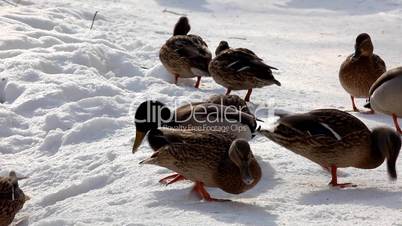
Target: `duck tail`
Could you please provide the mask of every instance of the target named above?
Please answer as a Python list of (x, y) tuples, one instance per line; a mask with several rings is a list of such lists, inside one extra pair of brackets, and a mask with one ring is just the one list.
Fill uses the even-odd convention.
[(281, 84), (278, 80), (274, 79), (273, 81), (275, 85), (280, 86), (281, 86)]

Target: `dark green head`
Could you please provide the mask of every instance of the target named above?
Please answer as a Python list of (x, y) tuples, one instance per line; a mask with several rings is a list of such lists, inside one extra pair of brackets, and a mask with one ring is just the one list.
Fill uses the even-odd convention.
[(162, 103), (158, 101), (146, 101), (141, 103), (137, 109), (135, 115), (136, 136), (132, 152), (135, 153), (148, 131), (156, 129), (170, 122), (171, 120), (172, 114), (170, 110), (167, 106)]

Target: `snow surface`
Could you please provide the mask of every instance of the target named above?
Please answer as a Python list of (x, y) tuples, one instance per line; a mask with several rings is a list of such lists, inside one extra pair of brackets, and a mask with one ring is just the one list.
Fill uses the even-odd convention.
[[(253, 91), (251, 107), (266, 106), (297, 112), (326, 107), (347, 110), (351, 108), (350, 99), (338, 83), (338, 68), (345, 57), (352, 52), (356, 35), (362, 32), (370, 33), (378, 54), (383, 57), (389, 68), (401, 66), (402, 0), (331, 1), (311, 0), (256, 0), (252, 1), (230, 0), (161, 0), (151, 1), (129, 0), (101, 0), (73, 1), (21, 0), (16, 8), (0, 0), (0, 78), (8, 80), (0, 83), (0, 98), (5, 98), (5, 103), (0, 105), (0, 175), (6, 175), (11, 169), (30, 178), (20, 182), (23, 190), (32, 197), (22, 211), (30, 216), (28, 225), (211, 225), (402, 225), (402, 181), (392, 183), (388, 180), (384, 164), (375, 170), (341, 169), (340, 181), (358, 183), (358, 188), (340, 190), (327, 187), (330, 176), (317, 165), (278, 146), (260, 136), (251, 141), (251, 146), (263, 169), (263, 178), (255, 188), (241, 195), (226, 194), (218, 189), (208, 189), (214, 197), (233, 199), (232, 203), (205, 203), (190, 197), (191, 183), (182, 182), (167, 187), (157, 184), (158, 179), (168, 174), (168, 170), (152, 166), (139, 166), (138, 162), (151, 154), (149, 146), (145, 143), (135, 155), (130, 152), (134, 134), (133, 113), (136, 106), (147, 98), (159, 99), (172, 107), (174, 102), (202, 100), (213, 94), (224, 93), (224, 89), (213, 82), (212, 78), (203, 78), (200, 90), (193, 89), (193, 79), (181, 79), (178, 86), (171, 84), (172, 78), (161, 66), (158, 59), (159, 48), (170, 35), (177, 18), (171, 11), (189, 15), (193, 33), (202, 35), (213, 51), (221, 39), (226, 39), (231, 46), (250, 48), (272, 65), (281, 69), (275, 76), (282, 83), (282, 87), (267, 87)], [(389, 116), (355, 114), (372, 127), (385, 124), (393, 126)], [(89, 30), (95, 10), (99, 11), (93, 30)], [(235, 92), (243, 97), (246, 91)], [(402, 160), (397, 165), (401, 173)], [(363, 106), (364, 100), (359, 100), (359, 106)]]

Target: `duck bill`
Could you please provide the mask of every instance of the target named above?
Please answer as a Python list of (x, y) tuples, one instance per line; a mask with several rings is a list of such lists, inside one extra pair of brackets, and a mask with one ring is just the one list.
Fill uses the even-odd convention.
[(133, 146), (132, 151), (133, 154), (137, 151), (143, 140), (145, 136), (145, 133), (141, 132), (137, 130), (136, 133), (135, 141)]
[(247, 185), (251, 185), (254, 181), (254, 179), (251, 174), (249, 164), (247, 163), (243, 163), (240, 168), (241, 172), (241, 177), (243, 182)]
[(361, 56), (361, 51), (358, 49), (356, 49), (356, 50), (352, 57), (353, 60), (358, 60)]

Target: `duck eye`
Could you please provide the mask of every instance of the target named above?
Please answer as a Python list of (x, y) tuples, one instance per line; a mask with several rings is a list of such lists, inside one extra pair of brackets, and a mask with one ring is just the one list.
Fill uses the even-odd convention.
[(5, 81), (7, 79), (3, 78), (2, 77), (2, 81)]

